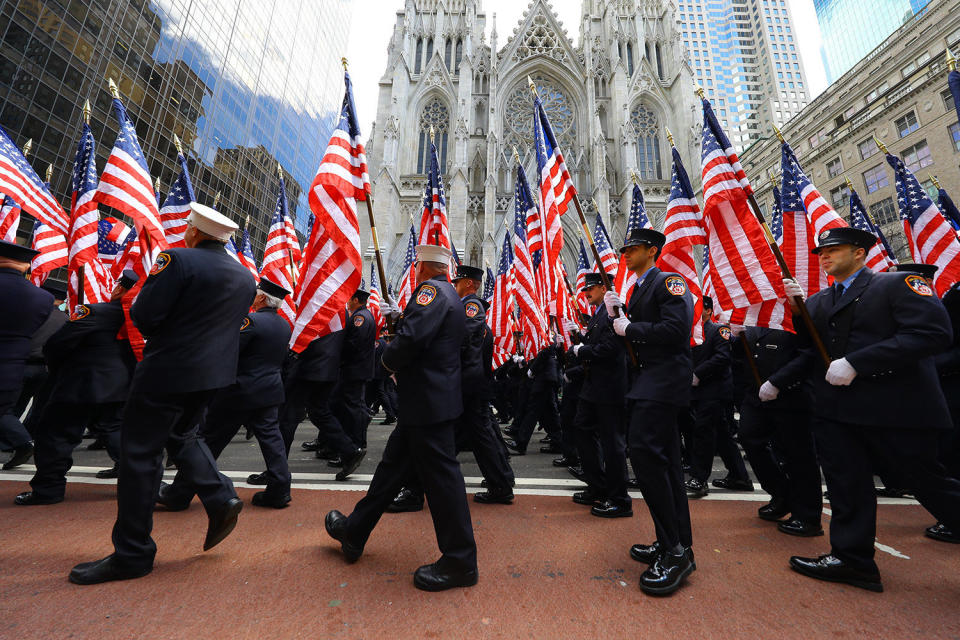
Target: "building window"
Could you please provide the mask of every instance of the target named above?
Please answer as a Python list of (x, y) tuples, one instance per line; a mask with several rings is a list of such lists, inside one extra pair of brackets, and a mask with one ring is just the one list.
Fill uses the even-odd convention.
[(864, 173), (863, 176), (866, 187), (868, 193), (872, 193), (883, 187), (888, 186), (889, 182), (886, 171), (883, 165), (877, 165)]
[(664, 74), (662, 59), (661, 45), (658, 42), (655, 46), (656, 61), (658, 77), (663, 80)]
[(915, 112), (911, 111), (906, 114), (895, 121), (895, 125), (899, 133), (900, 139), (911, 133), (919, 128), (919, 124)]
[(939, 195), (939, 191), (931, 178), (922, 182), (921, 185), (933, 202), (937, 202)]
[(463, 52), (463, 43), (462, 39), (458, 39), (456, 44), (455, 57), (455, 61), (454, 74), (458, 74)]
[(426, 53), (424, 61), (424, 66), (429, 62), (433, 55), (434, 42), (433, 38), (428, 38), (426, 42)]
[(418, 37), (416, 47), (415, 63), (414, 73), (417, 74), (421, 73), (422, 65), (423, 39)]
[(845, 184), (830, 191), (831, 201), (832, 205), (835, 210), (840, 210), (844, 208), (849, 204), (850, 192)]
[(632, 76), (634, 71), (633, 48), (632, 43), (628, 42), (626, 46), (627, 56), (627, 62), (628, 76)]
[(837, 177), (843, 170), (840, 157), (837, 157), (827, 163), (827, 171), (830, 178)]
[(948, 127), (948, 132), (951, 137), (955, 151), (960, 151), (960, 123), (954, 123)]
[(417, 173), (422, 174), (428, 172), (430, 165), (430, 127), (433, 126), (435, 137), (435, 143), (438, 150), (439, 168), (441, 172), (445, 172), (448, 134), (449, 115), (447, 107), (438, 99), (434, 98), (423, 110), (420, 115), (419, 124), (420, 129), (419, 133), (417, 163)]
[(869, 206), (870, 214), (874, 222), (879, 226), (897, 222), (899, 218), (898, 212), (895, 206), (893, 197), (889, 197)]
[(642, 179), (649, 180), (662, 180), (662, 175), (660, 149), (660, 128), (658, 118), (654, 113), (643, 106), (639, 106), (631, 113), (631, 123), (636, 134), (637, 154), (637, 169)]
[(925, 139), (919, 143), (903, 151), (902, 156), (905, 164), (910, 171), (915, 173), (922, 168), (931, 165), (933, 162), (930, 150)]
[(941, 93), (944, 104), (947, 113), (953, 113), (955, 110), (955, 103), (952, 92), (948, 88)]
[(871, 138), (862, 142), (858, 146), (858, 148), (861, 158), (865, 160), (875, 154), (879, 151), (874, 140)]
[(444, 54), (444, 63), (448, 71), (452, 70), (451, 64), (452, 60), (453, 48), (453, 43), (452, 39), (446, 39)]

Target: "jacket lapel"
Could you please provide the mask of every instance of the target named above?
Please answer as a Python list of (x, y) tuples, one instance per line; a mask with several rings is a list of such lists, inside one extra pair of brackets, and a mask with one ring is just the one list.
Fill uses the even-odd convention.
[(660, 271), (657, 267), (652, 267), (645, 275), (643, 282), (637, 290), (633, 294), (630, 299), (629, 312), (633, 314), (634, 306), (639, 306), (641, 298), (645, 297), (651, 289), (653, 281), (655, 280)]
[(848, 291), (845, 291), (840, 300), (833, 305), (830, 314), (831, 316), (836, 314), (857, 299), (873, 277), (873, 273), (868, 269), (865, 268), (857, 277), (850, 286)]

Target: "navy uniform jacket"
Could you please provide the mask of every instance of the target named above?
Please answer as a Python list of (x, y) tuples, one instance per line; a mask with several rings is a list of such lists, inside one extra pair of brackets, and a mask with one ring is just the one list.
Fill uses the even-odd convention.
[(532, 391), (541, 391), (545, 389), (551, 389), (555, 388), (560, 380), (558, 353), (558, 348), (554, 345), (549, 345), (541, 350), (528, 365), (529, 370), (535, 375), (532, 381)]
[[(813, 405), (812, 387), (809, 378), (793, 369), (785, 368), (797, 355), (801, 345), (801, 340), (796, 334), (783, 330), (755, 327), (746, 327), (743, 334), (749, 344), (753, 359), (762, 383), (768, 380), (779, 390), (777, 398), (763, 403), (758, 396), (759, 389), (748, 364), (744, 362), (745, 390), (743, 402), (766, 408), (796, 411), (810, 411)], [(740, 339), (732, 342), (735, 354), (745, 359), (747, 355), (743, 352), (742, 343)]]
[(699, 379), (699, 385), (692, 388), (692, 399), (700, 403), (732, 400), (732, 384), (730, 330), (728, 326), (706, 321), (703, 325), (704, 333), (703, 344), (692, 347), (693, 372)]
[(237, 375), (240, 326), (256, 294), (256, 284), (248, 271), (228, 254), (221, 243), (206, 240), (195, 248), (171, 249), (160, 253), (130, 313), (134, 323), (146, 339), (143, 358), (136, 368), (132, 388), (141, 392), (164, 393), (182, 393), (222, 388), (234, 383)]
[(935, 363), (940, 379), (942, 388), (955, 422), (960, 415), (960, 282), (958, 282), (946, 293), (942, 299), (950, 318), (953, 331), (953, 342), (949, 348), (935, 356)]
[(339, 380), (340, 372), (341, 353), (344, 345), (346, 332), (341, 330), (314, 339), (299, 356), (295, 365), (297, 378), (315, 382), (329, 382)]
[(344, 343), (341, 355), (341, 376), (344, 380), (353, 381), (367, 381), (374, 378), (376, 340), (377, 329), (375, 321), (369, 309), (363, 305), (347, 318), (345, 330)]
[(126, 401), (136, 361), (128, 339), (118, 339), (117, 335), (124, 323), (123, 305), (119, 301), (79, 306), (74, 317), (49, 338), (44, 346), (43, 353), (54, 380), (49, 397), (51, 402), (84, 403), (94, 404)]
[(239, 336), (239, 355), (236, 382), (222, 391), (218, 400), (227, 402), (235, 409), (251, 409), (281, 405), (285, 400), (282, 373), (291, 334), (291, 327), (273, 308), (266, 307), (248, 315), (242, 320)]
[[(577, 350), (576, 362), (582, 363), (583, 375), (583, 382), (579, 397), (593, 403), (622, 405), (626, 391), (627, 379), (627, 359), (621, 337), (614, 333), (612, 323), (606, 311), (605, 305), (600, 304), (586, 327), (581, 346)], [(567, 377), (573, 379), (568, 369)]]
[(413, 292), (397, 325), (395, 338), (384, 349), (382, 363), (387, 370), (396, 374), (398, 393), (398, 414), (405, 424), (426, 425), (455, 419), (462, 414), (460, 350), (465, 337), (466, 327), (464, 308), (453, 286), (442, 275), (421, 283)]
[[(874, 273), (864, 268), (836, 305), (833, 286), (811, 296), (807, 304), (814, 323), (832, 359), (845, 358), (858, 373), (850, 386), (835, 386), (825, 382), (825, 369), (821, 359), (811, 346), (803, 349), (795, 359), (781, 371), (788, 379), (801, 371), (812, 377), (816, 416), (841, 422), (869, 426), (905, 428), (948, 428), (951, 423), (932, 357), (950, 346), (952, 334), (948, 313), (920, 275), (903, 273)], [(797, 318), (793, 323), (801, 333), (804, 324)]]
[(50, 293), (37, 287), (24, 278), (23, 274), (14, 269), (2, 268), (0, 272), (0, 301), (3, 301), (3, 310), (0, 314), (0, 391), (11, 391), (18, 390), (22, 383), (25, 364), (31, 348), (31, 337), (43, 324), (52, 311), (54, 298)]
[(466, 331), (460, 352), (461, 364), (461, 384), (463, 392), (469, 394), (476, 394), (485, 392), (487, 382), (484, 369), (483, 356), (483, 343), (486, 330), (485, 311), (479, 297), (474, 294), (470, 294), (462, 299), (461, 304), (465, 315)]
[(628, 305), (627, 314), (631, 322), (624, 332), (632, 344), (637, 361), (627, 395), (627, 399), (657, 401), (678, 406), (688, 406), (691, 396), (692, 366), (690, 340), (693, 316), (693, 299), (682, 277), (675, 273), (665, 273), (654, 267), (648, 271), (639, 290), (635, 287)]
[(40, 327), (31, 338), (31, 343), (30, 352), (27, 359), (28, 363), (44, 364), (43, 348), (49, 338), (59, 330), (68, 320), (68, 314), (56, 307), (54, 307), (51, 313)]
[(390, 376), (389, 372), (383, 367), (381, 359), (383, 351), (387, 344), (387, 340), (381, 337), (377, 339), (374, 355), (375, 364), (374, 375), (374, 380), (384, 380)]

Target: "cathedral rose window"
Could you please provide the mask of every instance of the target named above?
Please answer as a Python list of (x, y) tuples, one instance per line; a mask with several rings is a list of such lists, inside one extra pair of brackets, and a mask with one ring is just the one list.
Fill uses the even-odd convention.
[[(572, 149), (575, 145), (576, 118), (572, 107), (564, 93), (549, 79), (538, 75), (533, 78), (543, 105), (562, 150)], [(509, 95), (505, 104), (505, 129), (507, 148), (515, 144), (522, 153), (533, 146), (533, 98), (525, 80)], [(565, 154), (566, 163), (570, 166), (570, 154)]]

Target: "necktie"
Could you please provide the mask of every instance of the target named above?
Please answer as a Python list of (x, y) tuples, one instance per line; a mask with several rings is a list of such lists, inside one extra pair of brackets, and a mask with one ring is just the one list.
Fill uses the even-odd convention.
[(837, 302), (841, 299), (843, 294), (845, 290), (845, 286), (841, 283), (836, 284), (836, 294), (835, 301), (838, 301)]

